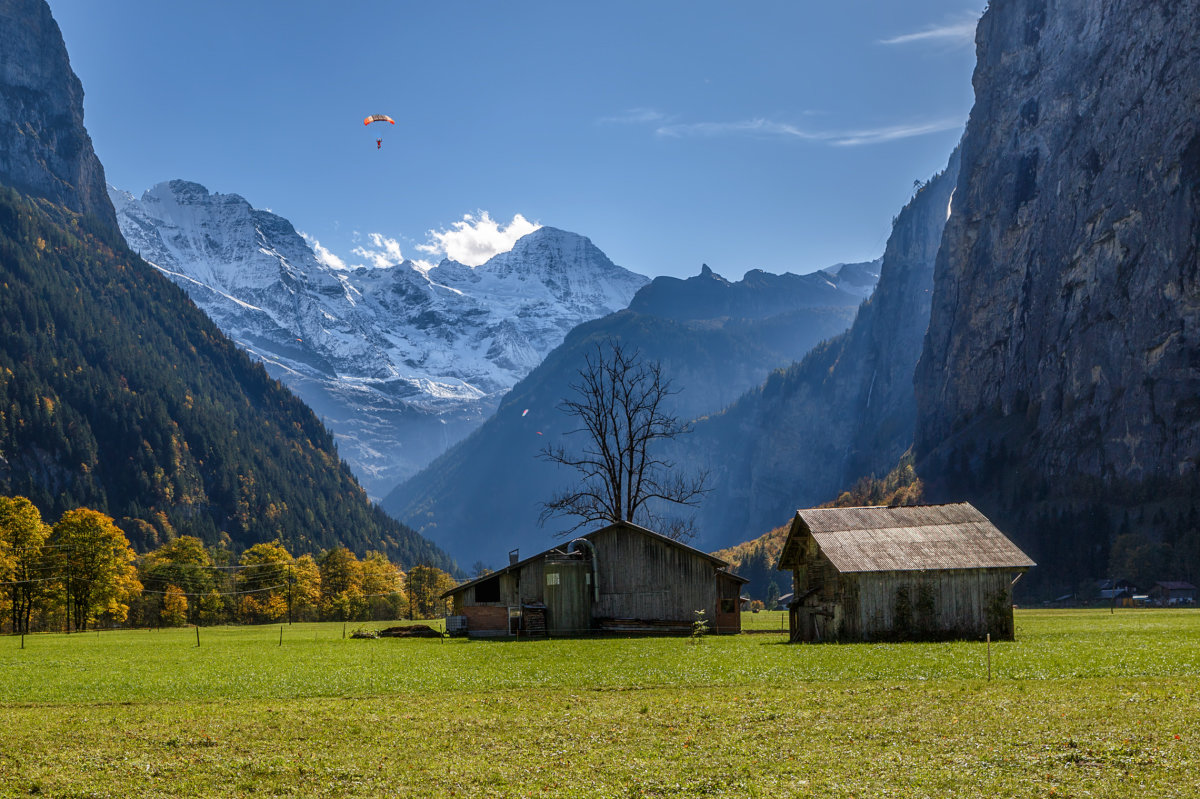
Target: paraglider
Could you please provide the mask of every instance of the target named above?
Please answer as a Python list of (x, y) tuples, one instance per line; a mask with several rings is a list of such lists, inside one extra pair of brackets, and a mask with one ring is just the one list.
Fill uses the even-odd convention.
[[(389, 116), (381, 114), (377, 114), (366, 117), (364, 120), (364, 126), (369, 126), (375, 123), (386, 122), (394, 125), (395, 121)], [(381, 149), (382, 141), (382, 135), (380, 134), (376, 138), (377, 144), (377, 149)]]

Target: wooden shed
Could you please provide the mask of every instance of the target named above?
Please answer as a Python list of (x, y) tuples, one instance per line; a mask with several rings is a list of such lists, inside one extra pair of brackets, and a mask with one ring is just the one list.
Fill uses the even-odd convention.
[(615, 523), (523, 560), (515, 558), (507, 567), (463, 584), (442, 595), (453, 600), (453, 615), (465, 618), (467, 633), (476, 636), (537, 633), (541, 624), (549, 635), (577, 635), (595, 632), (690, 633), (698, 610), (703, 610), (711, 632), (740, 633), (739, 595), (746, 579), (730, 573), (725, 561), (642, 527), (627, 523)]
[(781, 553), (778, 569), (793, 571), (794, 598), (789, 605), (791, 641), (983, 638), (1012, 639), (1014, 632), (1011, 587), (1017, 577), (1035, 564), (972, 505), (963, 503), (950, 505), (816, 509), (798, 510)]

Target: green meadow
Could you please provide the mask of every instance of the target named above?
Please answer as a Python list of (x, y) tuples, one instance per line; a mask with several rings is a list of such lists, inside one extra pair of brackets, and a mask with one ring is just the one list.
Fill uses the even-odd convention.
[(774, 633), (721, 637), (498, 641), (344, 638), (341, 623), (217, 628), (186, 629), (45, 635), (0, 639), (0, 794), (7, 796), (541, 796), (608, 797), (948, 796), (1195, 797), (1200, 765), (1200, 610), (1017, 611), (1017, 641), (991, 644), (991, 680), (984, 642), (790, 645)]

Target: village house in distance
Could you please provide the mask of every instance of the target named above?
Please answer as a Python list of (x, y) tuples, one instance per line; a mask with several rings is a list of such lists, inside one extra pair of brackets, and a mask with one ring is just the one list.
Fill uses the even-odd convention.
[(789, 605), (792, 642), (975, 638), (1013, 639), (1012, 583), (1035, 563), (969, 503), (947, 505), (808, 509), (796, 511), (777, 568), (792, 571), (794, 597)]
[(727, 562), (640, 526), (620, 521), (523, 560), (513, 556), (509, 566), (453, 588), (441, 596), (453, 600), (453, 615), (448, 620), (448, 628), (476, 636), (521, 635), (579, 635), (600, 632), (680, 634), (692, 632), (697, 610), (702, 610), (710, 632), (740, 633), (739, 595), (747, 580), (729, 572)]

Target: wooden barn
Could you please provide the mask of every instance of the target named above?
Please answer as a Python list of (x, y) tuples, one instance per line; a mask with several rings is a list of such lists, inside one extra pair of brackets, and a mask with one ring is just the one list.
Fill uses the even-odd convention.
[(1035, 564), (972, 505), (963, 503), (952, 505), (815, 509), (798, 510), (781, 553), (778, 569), (793, 571), (794, 598), (789, 605), (791, 641), (828, 641), (978, 638), (1012, 639), (1014, 634), (1011, 587), (1019, 575)]
[(442, 595), (453, 600), (454, 621), (465, 625), (467, 634), (477, 636), (523, 634), (578, 635), (596, 632), (691, 633), (697, 610), (704, 610), (710, 632), (740, 633), (739, 595), (746, 579), (727, 572), (727, 562), (645, 528), (618, 522), (526, 559), (516, 559), (505, 568), (460, 585)]

